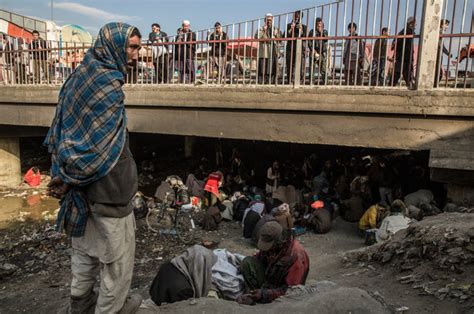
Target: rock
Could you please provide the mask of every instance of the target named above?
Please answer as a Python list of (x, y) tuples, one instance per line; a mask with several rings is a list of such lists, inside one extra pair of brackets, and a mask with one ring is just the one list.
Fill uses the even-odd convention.
[[(283, 297), (278, 299), (280, 301), (267, 304), (258, 304), (254, 306), (241, 305), (235, 302), (220, 299), (204, 298), (196, 299), (196, 304), (191, 306), (189, 300), (160, 306), (159, 313), (181, 313), (186, 314), (191, 311), (195, 313), (215, 313), (217, 308), (219, 313), (256, 313), (260, 314), (301, 313), (365, 313), (369, 314), (374, 313), (391, 313), (386, 307), (365, 291), (357, 288), (332, 287), (321, 291), (317, 291), (310, 296), (300, 299), (287, 298)], [(155, 313), (151, 311), (140, 310), (137, 314)]]
[(13, 274), (18, 270), (18, 266), (9, 263), (5, 263), (0, 266), (0, 279), (2, 279), (12, 275)]
[(30, 261), (25, 262), (25, 266), (28, 267), (32, 267), (34, 265), (35, 261), (34, 260), (30, 260)]

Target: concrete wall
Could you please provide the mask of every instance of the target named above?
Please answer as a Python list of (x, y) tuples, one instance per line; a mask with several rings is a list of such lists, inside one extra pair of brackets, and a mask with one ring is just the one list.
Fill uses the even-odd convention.
[[(238, 88), (159, 86), (125, 87), (129, 131), (136, 132), (274, 141), (397, 149), (429, 150), (433, 153), (430, 161), (432, 167), (451, 169), (474, 170), (474, 121), (473, 90), (454, 90), (420, 91), (344, 88), (340, 89), (330, 88)], [(49, 126), (53, 117), (59, 88), (51, 87), (32, 88), (0, 87), (0, 124), (7, 125), (45, 127)]]
[(21, 174), (20, 151), (19, 138), (0, 138), (0, 185), (10, 187), (14, 187), (21, 183)]

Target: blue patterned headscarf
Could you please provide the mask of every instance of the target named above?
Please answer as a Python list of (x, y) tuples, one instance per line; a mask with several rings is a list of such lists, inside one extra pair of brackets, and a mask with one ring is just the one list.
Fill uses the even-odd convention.
[(82, 236), (85, 230), (85, 225), (89, 211), (89, 206), (84, 194), (80, 188), (88, 185), (107, 175), (118, 161), (126, 140), (126, 118), (124, 104), (124, 94), (122, 89), (127, 71), (127, 55), (126, 51), (128, 39), (134, 28), (126, 23), (110, 23), (102, 27), (94, 45), (86, 54), (82, 63), (64, 84), (60, 92), (55, 117), (44, 143), (52, 155), (52, 166), (51, 173), (52, 177), (58, 176), (73, 187), (61, 200), (61, 208), (58, 218), (58, 229), (65, 228), (67, 233), (73, 236)]

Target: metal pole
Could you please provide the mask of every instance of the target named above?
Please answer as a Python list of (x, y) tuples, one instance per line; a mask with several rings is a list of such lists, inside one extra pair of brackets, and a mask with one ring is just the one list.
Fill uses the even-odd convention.
[(54, 0), (51, 0), (51, 19), (54, 23)]

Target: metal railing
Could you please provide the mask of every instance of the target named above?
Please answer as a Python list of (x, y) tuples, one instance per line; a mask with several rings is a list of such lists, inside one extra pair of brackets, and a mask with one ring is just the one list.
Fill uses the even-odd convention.
[[(281, 86), (345, 86), (407, 88), (416, 88), (419, 34), (416, 25), (421, 19), (423, 0), (347, 0), (326, 2), (317, 6), (292, 12), (221, 26), (220, 31), (215, 28), (197, 31), (179, 28), (175, 36), (158, 36), (154, 42), (144, 41), (136, 67), (130, 69), (126, 80), (128, 84), (217, 85), (258, 86), (262, 85)], [(43, 46), (35, 46), (20, 39), (12, 39), (3, 36), (0, 63), (1, 72), (0, 83), (9, 85), (28, 84), (62, 84), (80, 63), (89, 46), (70, 43), (46, 42)], [(452, 21), (450, 29), (440, 34), (440, 46), (449, 41), (449, 52), (455, 51), (459, 54), (455, 65), (452, 56), (446, 57), (442, 54), (433, 70), (437, 71), (434, 87), (472, 88), (472, 31), (466, 14), (472, 6), (468, 0), (444, 0), (443, 18), (449, 14)], [(349, 30), (356, 23), (356, 29)], [(387, 32), (381, 33), (385, 27)]]
[(435, 87), (452, 88), (462, 88), (473, 87), (474, 82), (474, 18), (473, 1), (465, 0), (445, 0), (441, 17), (440, 30), (440, 40), (437, 53), (437, 66), (435, 70)]

